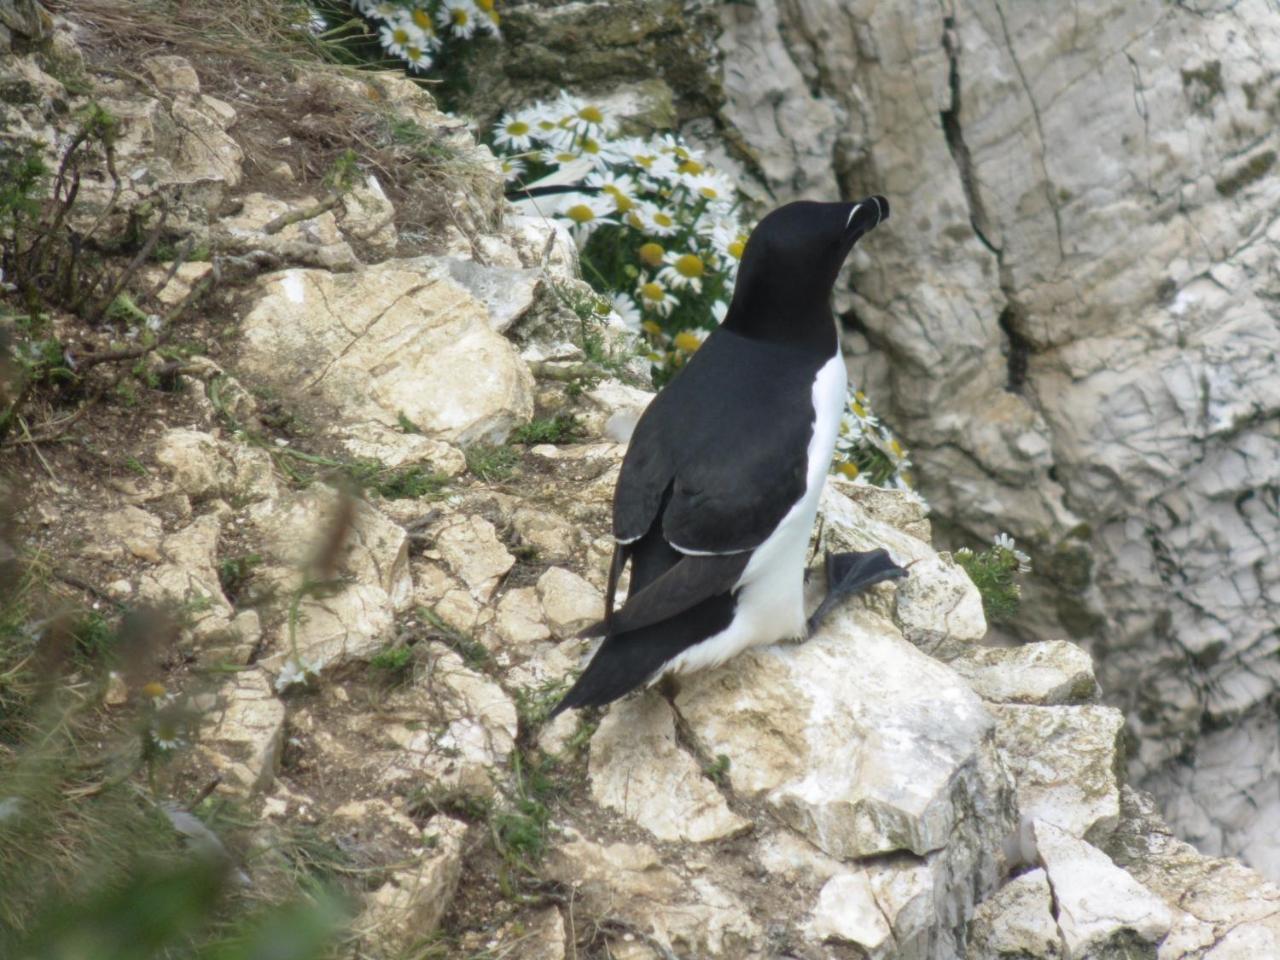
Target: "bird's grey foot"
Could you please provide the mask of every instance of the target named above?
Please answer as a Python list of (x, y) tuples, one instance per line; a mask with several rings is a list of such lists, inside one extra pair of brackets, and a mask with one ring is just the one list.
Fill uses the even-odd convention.
[(826, 553), (825, 566), (828, 588), (826, 595), (808, 621), (808, 632), (811, 637), (827, 616), (844, 599), (860, 592), (873, 585), (888, 580), (908, 577), (907, 570), (895, 563), (885, 549), (881, 548), (867, 552)]

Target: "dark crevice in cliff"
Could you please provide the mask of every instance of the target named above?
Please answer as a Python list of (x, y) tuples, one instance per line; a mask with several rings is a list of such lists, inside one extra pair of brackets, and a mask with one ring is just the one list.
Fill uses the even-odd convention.
[(975, 177), (970, 151), (964, 139), (960, 123), (961, 101), (961, 89), (958, 42), (956, 38), (954, 17), (945, 17), (944, 21), (943, 46), (948, 56), (951, 101), (949, 107), (940, 114), (941, 123), (948, 148), (960, 174), (962, 188), (970, 210), (970, 222), (977, 238), (999, 259), (1002, 250), (989, 239), (991, 233), (990, 224)]
[(1005, 389), (1010, 392), (1022, 394), (1026, 385), (1031, 348), (1031, 344), (1018, 330), (1015, 324), (1014, 308), (1007, 305), (998, 318), (998, 325), (1007, 338), (1007, 378)]

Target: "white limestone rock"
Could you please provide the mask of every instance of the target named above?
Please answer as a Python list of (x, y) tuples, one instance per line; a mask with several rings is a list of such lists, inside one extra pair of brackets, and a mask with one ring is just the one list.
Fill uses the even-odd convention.
[(546, 877), (574, 887), (576, 918), (618, 918), (634, 926), (668, 951), (679, 955), (714, 957), (750, 957), (764, 934), (760, 926), (743, 908), (743, 902), (713, 881), (702, 877), (685, 880), (647, 844), (599, 844), (570, 829), (549, 851), (545, 865)]
[[(1098, 678), (1139, 736), (1134, 770), (1170, 809), (1179, 827), (1216, 852), (1239, 852), (1280, 878), (1276, 757), (1280, 744), (1273, 706), (1280, 683), (1272, 626), (1280, 617), (1280, 519), (1270, 494), (1280, 477), (1275, 425), (1280, 409), (1280, 379), (1274, 375), (1276, 247), (1280, 240), (1280, 127), (1276, 126), (1280, 13), (1265, 2), (1169, 5), (1158, 0), (1092, 0), (1057, 10), (991, 1), (937, 6), (800, 0), (724, 8), (727, 27), (718, 37), (727, 103), (720, 113), (753, 152), (777, 201), (836, 194), (834, 183), (853, 182), (891, 197), (895, 219), (856, 250), (837, 301), (855, 309), (862, 332), (846, 337), (850, 371), (909, 446), (936, 516), (983, 541), (1002, 528), (1033, 548), (1034, 574), (1016, 628), (1022, 640), (1090, 636), (1107, 624)], [(1189, 753), (1222, 757), (1221, 768), (1188, 776), (1182, 764)], [(1249, 736), (1228, 736), (1223, 727), (1253, 722)]]
[(163, 534), (162, 524), (159, 518), (138, 507), (130, 505), (97, 516), (90, 528), (93, 540), (82, 549), (83, 556), (112, 562), (129, 556), (152, 562), (160, 562), (159, 542)]
[(968, 681), (977, 694), (988, 702), (1048, 706), (1086, 702), (1096, 699), (1099, 693), (1091, 656), (1080, 647), (1066, 641), (1046, 641), (1015, 647), (974, 647), (949, 662), (949, 666)]
[(1119, 783), (1124, 716), (1114, 708), (1092, 705), (1051, 707), (1004, 705), (991, 708), (996, 717), (996, 740), (1014, 776), (1024, 835), (1032, 821), (1048, 822), (1068, 833), (1097, 844), (1104, 842), (1117, 825), (1119, 814)]
[(1008, 960), (1015, 957), (1024, 960), (1061, 960), (1063, 953), (1062, 939), (1054, 916), (1052, 894), (1044, 869), (1035, 869), (1013, 879), (979, 905), (970, 924), (966, 960)]
[(823, 887), (809, 923), (809, 932), (819, 940), (835, 940), (856, 945), (872, 955), (878, 954), (892, 936), (892, 932), (876, 900), (867, 877), (862, 872), (842, 872), (831, 878)]
[(516, 648), (527, 648), (530, 644), (549, 639), (552, 634), (544, 621), (536, 589), (525, 587), (506, 591), (498, 603), (495, 619), (495, 629), (502, 640)]
[(211, 707), (203, 717), (198, 752), (211, 762), (220, 775), (219, 791), (244, 798), (265, 792), (271, 785), (280, 761), (285, 719), (285, 705), (275, 696), (269, 676), (262, 669), (250, 669), (231, 673), (214, 695)]
[(462, 445), (483, 441), (498, 442), (532, 415), (532, 377), (512, 345), (490, 328), (486, 308), (453, 280), (427, 275), (390, 260), (341, 279), (325, 271), (294, 269), (260, 278), (250, 295), (252, 305), (242, 325), (241, 368), (302, 403), (316, 407), (318, 416), (338, 436), (366, 436), (370, 424), (384, 427), (383, 441), (392, 443), (402, 414), (428, 436)]
[(388, 257), (394, 254), (399, 241), (399, 236), (395, 224), (396, 211), (375, 175), (369, 174), (362, 181), (358, 181), (342, 195), (337, 225), (348, 240), (363, 245), (377, 257)]
[(1044, 821), (1033, 824), (1036, 843), (1052, 894), (1066, 960), (1084, 958), (1115, 959), (1136, 955), (1154, 956), (1156, 947), (1169, 932), (1174, 919), (1168, 906), (1094, 846)]
[(355, 928), (387, 951), (402, 952), (410, 949), (434, 932), (456, 893), (461, 876), (465, 844), (469, 831), (468, 824), (437, 814), (422, 832), (425, 849), (416, 855), (409, 866), (393, 871), (384, 883), (366, 896), (364, 912), (356, 919)]
[(891, 622), (850, 604), (833, 615), (819, 636), (799, 645), (766, 647), (740, 655), (724, 667), (684, 678), (676, 706), (708, 753), (730, 757), (728, 775), (736, 792), (762, 798), (787, 822), (824, 851), (840, 859), (907, 849), (921, 855), (945, 846), (957, 822), (956, 793), (980, 790), (976, 770), (979, 752), (994, 723), (974, 693), (952, 673), (905, 642)]
[(675, 716), (666, 700), (652, 694), (628, 699), (613, 706), (592, 737), (589, 767), (592, 798), (600, 805), (613, 810), (652, 833), (658, 840), (700, 842), (720, 839), (748, 830), (752, 823), (732, 812), (721, 794), (703, 772), (696, 760), (676, 743)]
[(502, 543), (493, 524), (484, 518), (473, 515), (462, 515), (445, 521), (434, 535), (433, 548), (449, 568), (468, 588), (477, 601), (486, 602), (492, 597), (502, 578), (515, 565), (515, 559)]
[[(413, 584), (408, 561), (408, 539), (404, 531), (367, 502), (340, 494), (328, 487), (315, 485), (276, 500), (251, 505), (246, 513), (248, 531), (261, 543), (264, 553), (277, 565), (300, 570), (322, 559), (328, 561), (334, 569), (320, 573), (343, 575), (356, 583), (381, 591), (394, 611), (406, 609), (412, 602)], [(329, 541), (340, 532), (340, 541), (335, 544)]]
[(559, 638), (571, 637), (581, 630), (604, 617), (604, 601), (601, 593), (581, 576), (561, 567), (550, 567), (537, 581), (537, 592), (548, 622), (555, 636)]

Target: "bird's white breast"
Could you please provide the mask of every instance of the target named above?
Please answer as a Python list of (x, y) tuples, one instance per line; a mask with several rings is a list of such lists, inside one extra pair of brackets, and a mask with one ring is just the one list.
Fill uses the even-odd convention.
[(806, 555), (821, 493), (831, 462), (847, 395), (847, 378), (843, 357), (838, 353), (818, 370), (812, 389), (812, 401), (815, 412), (813, 431), (807, 450), (806, 492), (753, 554), (738, 582), (737, 602), (732, 623), (722, 631), (683, 652), (662, 672), (689, 672), (718, 665), (746, 648), (803, 635), (805, 628), (803, 583)]

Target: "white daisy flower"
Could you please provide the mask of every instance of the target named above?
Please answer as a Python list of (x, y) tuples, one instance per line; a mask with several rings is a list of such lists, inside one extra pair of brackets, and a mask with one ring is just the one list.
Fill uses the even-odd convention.
[(659, 272), (658, 279), (672, 289), (691, 289), (696, 293), (702, 293), (702, 278), (706, 272), (706, 262), (695, 253), (667, 253), (666, 264)]
[(607, 223), (615, 223), (607, 216), (613, 211), (613, 205), (610, 199), (604, 196), (574, 193), (563, 194), (554, 215), (568, 222), (576, 242), (580, 248), (594, 230)]
[(708, 334), (707, 330), (698, 329), (694, 330), (684, 330), (678, 333), (673, 339), (674, 346), (685, 353), (692, 354), (702, 345)]
[(641, 331), (642, 315), (639, 307), (630, 295), (620, 292), (612, 295), (611, 300), (613, 308), (627, 328), (635, 332)]
[(722, 300), (715, 300), (712, 305), (712, 315), (717, 325), (722, 324), (727, 314), (729, 308), (729, 304)]
[(657, 281), (649, 278), (642, 274), (636, 288), (636, 292), (644, 309), (657, 314), (664, 318), (670, 315), (678, 304), (677, 299)]
[(681, 176), (680, 181), (693, 197), (707, 201), (714, 206), (730, 207), (736, 201), (734, 185), (728, 178), (717, 172), (708, 170), (701, 173)]
[(507, 114), (493, 127), (495, 145), (521, 152), (531, 149), (533, 142), (533, 126), (528, 120), (518, 115)]
[(1018, 572), (1025, 574), (1031, 572), (1030, 556), (1017, 549), (1015, 540), (1009, 534), (1001, 532), (992, 539), (995, 547), (1004, 549), (1013, 554), (1018, 563)]
[(398, 22), (391, 22), (383, 25), (379, 30), (379, 40), (386, 51), (397, 57), (404, 58), (406, 49), (413, 44), (414, 36), (406, 26)]
[(520, 179), (525, 173), (525, 164), (521, 159), (514, 157), (500, 157), (500, 163), (505, 181), (509, 182)]
[(445, 0), (437, 13), (437, 22), (442, 30), (446, 31), (453, 36), (463, 39), (470, 39), (474, 34), (477, 28), (477, 11), (471, 0)]
[(434, 61), (430, 53), (431, 47), (419, 47), (411, 45), (405, 49), (403, 56), (411, 70), (418, 72), (425, 72), (430, 69)]
[(1007, 533), (1001, 532), (993, 536), (993, 542), (996, 547), (1002, 548), (1012, 552), (1015, 548), (1016, 544), (1015, 540)]
[(634, 181), (628, 174), (618, 174), (606, 169), (594, 172), (586, 180), (587, 185), (597, 188), (612, 201), (617, 213), (624, 214), (636, 206), (638, 191)]
[(634, 212), (640, 217), (644, 224), (644, 229), (653, 235), (661, 237), (675, 235), (679, 230), (679, 224), (673, 211), (668, 208), (664, 208), (647, 201), (643, 201), (637, 205)]

